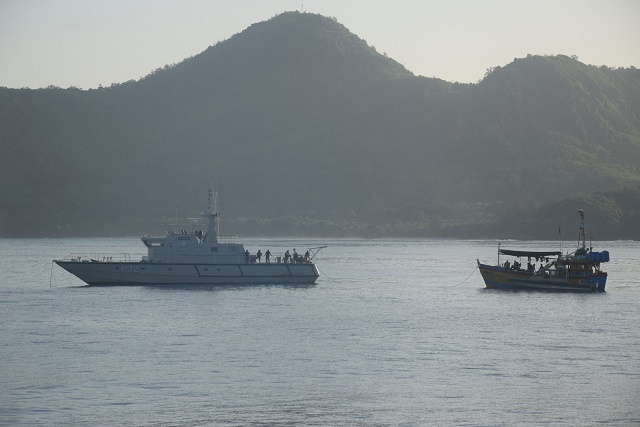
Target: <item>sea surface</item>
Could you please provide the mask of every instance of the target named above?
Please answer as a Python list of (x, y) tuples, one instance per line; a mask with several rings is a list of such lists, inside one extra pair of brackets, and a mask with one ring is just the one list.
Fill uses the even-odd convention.
[[(476, 260), (495, 262), (497, 240), (244, 240), (251, 253), (269, 248), (275, 257), (295, 248), (300, 254), (309, 247), (327, 245), (315, 258), (322, 275), (314, 286), (89, 287), (50, 262), (72, 253), (143, 253), (144, 247), (137, 238), (87, 239), (0, 239), (0, 425), (17, 426), (494, 426), (640, 426), (640, 242), (628, 241), (598, 242), (594, 250), (609, 250), (612, 261), (604, 265), (609, 274), (606, 294), (562, 294), (487, 290), (476, 267)], [(502, 248), (558, 250), (560, 242), (509, 241)]]

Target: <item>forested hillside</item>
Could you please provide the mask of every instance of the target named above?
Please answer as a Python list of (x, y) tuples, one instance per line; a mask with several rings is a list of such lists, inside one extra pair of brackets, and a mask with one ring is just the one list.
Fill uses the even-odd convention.
[(413, 75), (397, 62), (381, 54), (332, 18), (292, 11), (255, 25), (183, 62), (154, 71), (143, 79), (94, 90), (50, 88), (37, 90), (0, 88), (0, 236), (40, 236), (140, 234), (156, 231), (159, 224), (176, 214), (188, 218), (206, 207), (207, 189), (215, 182), (218, 188), (225, 232), (259, 235), (265, 234), (388, 236), (548, 237), (565, 211), (593, 210), (593, 228), (598, 237), (640, 238), (638, 195), (640, 191), (640, 70), (589, 66), (567, 56), (531, 56), (494, 69), (478, 84), (458, 84)]

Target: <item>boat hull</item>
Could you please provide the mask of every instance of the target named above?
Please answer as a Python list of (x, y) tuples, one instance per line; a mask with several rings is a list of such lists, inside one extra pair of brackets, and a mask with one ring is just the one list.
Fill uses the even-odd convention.
[(487, 288), (511, 290), (526, 290), (556, 292), (604, 292), (606, 281), (606, 272), (586, 278), (574, 279), (562, 279), (546, 278), (539, 276), (534, 276), (530, 272), (510, 270), (501, 267), (479, 264), (479, 269)]
[(314, 263), (288, 264), (178, 264), (131, 262), (99, 262), (65, 261), (56, 260), (56, 264), (91, 286), (162, 285), (234, 285), (257, 284), (310, 284), (315, 282), (319, 275), (317, 268)]

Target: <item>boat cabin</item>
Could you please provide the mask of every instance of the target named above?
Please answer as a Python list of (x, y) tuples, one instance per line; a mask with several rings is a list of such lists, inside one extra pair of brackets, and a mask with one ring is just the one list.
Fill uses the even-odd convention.
[(243, 244), (229, 243), (207, 242), (201, 239), (195, 234), (170, 234), (163, 237), (152, 237), (144, 236), (140, 239), (147, 246), (148, 255), (142, 259), (146, 262), (179, 263), (208, 264), (240, 264), (247, 263)]
[(159, 263), (219, 264), (243, 264), (248, 262), (243, 244), (234, 243), (219, 243), (217, 236), (217, 213), (201, 213), (201, 216), (208, 219), (208, 231), (196, 230), (189, 232), (182, 230), (178, 234), (168, 229), (166, 237), (154, 237), (144, 236), (140, 238), (148, 250), (148, 255), (142, 258), (144, 262)]

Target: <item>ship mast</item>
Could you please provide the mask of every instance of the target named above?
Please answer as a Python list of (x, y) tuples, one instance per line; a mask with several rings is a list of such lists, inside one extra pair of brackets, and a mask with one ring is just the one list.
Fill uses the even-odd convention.
[[(578, 212), (580, 216), (580, 223), (578, 241), (578, 248), (583, 247), (581, 248), (586, 248), (586, 240), (584, 222), (584, 213), (583, 209), (579, 209)], [(582, 244), (581, 246), (579, 245)]]
[(200, 214), (208, 219), (208, 231), (206, 237), (206, 242), (211, 243), (218, 244), (218, 222), (219, 212), (217, 212), (217, 194), (211, 189), (209, 189), (208, 196), (208, 212)]

